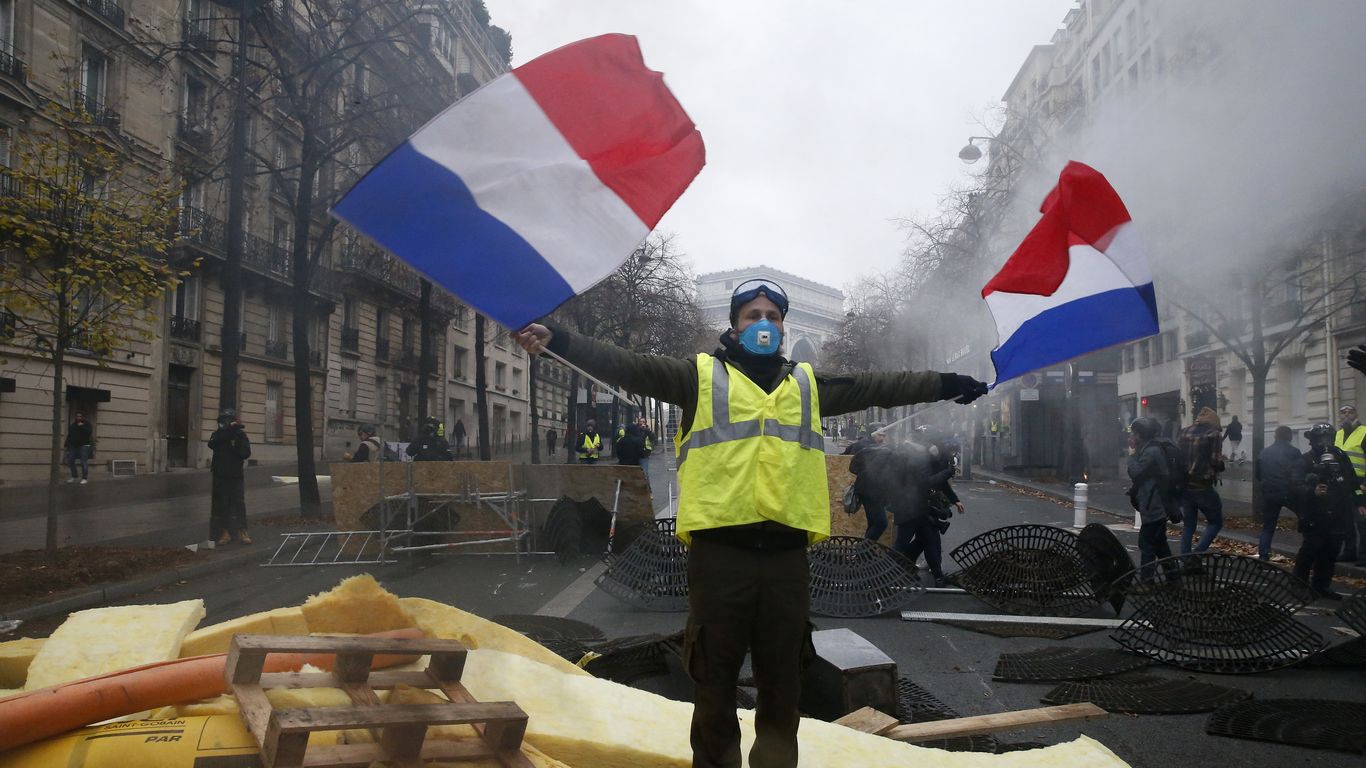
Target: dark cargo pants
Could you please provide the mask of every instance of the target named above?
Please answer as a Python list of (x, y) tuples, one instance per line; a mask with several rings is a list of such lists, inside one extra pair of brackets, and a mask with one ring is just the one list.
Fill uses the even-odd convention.
[(688, 563), (690, 611), (686, 633), (684, 663), (695, 684), (695, 705), (691, 729), (693, 765), (699, 768), (738, 768), (742, 763), (739, 725), (736, 715), (736, 685), (747, 650), (751, 653), (751, 663), (757, 688), (756, 740), (748, 758), (751, 768), (784, 768), (797, 765), (798, 705), (801, 669), (814, 658), (809, 621), (809, 570), (804, 548), (763, 551), (694, 537)]

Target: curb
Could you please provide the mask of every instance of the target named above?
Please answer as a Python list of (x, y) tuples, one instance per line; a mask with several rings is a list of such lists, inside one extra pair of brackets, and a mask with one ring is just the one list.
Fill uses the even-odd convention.
[[(985, 478), (1015, 487), (1042, 493), (1069, 503), (1073, 500), (1067, 493), (1031, 483), (999, 473), (974, 468), (973, 472)], [(1356, 578), (1366, 578), (1366, 568), (1344, 563), (1336, 563), (1335, 575)], [(1258, 537), (1241, 531), (1220, 530), (1219, 537), (1228, 538), (1245, 544), (1258, 545)], [(1117, 511), (1093, 504), (1087, 504), (1089, 509), (1114, 517), (1131, 520), (1133, 516), (1132, 510)], [(1298, 548), (1289, 548), (1273, 542), (1272, 550), (1293, 560), (1297, 554)]]
[(261, 553), (260, 549), (250, 549), (210, 561), (177, 567), (160, 573), (67, 596), (50, 602), (6, 612), (0, 615), (0, 620), (30, 620), (99, 606), (112, 601), (150, 591), (158, 587), (222, 571), (253, 559)]

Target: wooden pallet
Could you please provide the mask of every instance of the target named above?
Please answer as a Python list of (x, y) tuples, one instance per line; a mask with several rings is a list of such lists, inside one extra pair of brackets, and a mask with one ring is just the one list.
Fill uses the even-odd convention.
[[(261, 748), (263, 768), (284, 768), (366, 766), (380, 760), (404, 768), (415, 768), (430, 760), (456, 761), (492, 758), (507, 768), (531, 768), (531, 762), (520, 752), (528, 717), (514, 702), (478, 703), (460, 682), (467, 650), (457, 641), (435, 639), (238, 635), (233, 637), (226, 659), (226, 678), (239, 704), (242, 717)], [(279, 688), (338, 688), (346, 692), (356, 706), (273, 709), (264, 689)], [(333, 671), (318, 673), (262, 673), (267, 653), (336, 653)], [(392, 689), (401, 685), (443, 691), (451, 703), (382, 705), (374, 690)], [(367, 728), (378, 732), (376, 743), (307, 747), (310, 732)], [(414, 671), (371, 671), (371, 660), (376, 654), (431, 655), (427, 669)], [(481, 737), (477, 742), (427, 739), (428, 726), (469, 723)]]

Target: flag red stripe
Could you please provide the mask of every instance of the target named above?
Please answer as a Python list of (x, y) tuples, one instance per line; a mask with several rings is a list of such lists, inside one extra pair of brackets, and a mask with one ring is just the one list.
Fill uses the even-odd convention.
[(701, 134), (665, 84), (661, 73), (647, 69), (634, 36), (610, 34), (568, 44), (516, 68), (513, 72), (575, 152), (587, 162), (604, 185), (612, 190), (652, 229), (705, 164), (705, 152)]
[(999, 271), (982, 290), (983, 297), (995, 291), (1044, 295), (1051, 295), (1063, 281), (1069, 268), (1068, 246), (1085, 242), (1103, 252), (1108, 246), (1117, 227), (1132, 219), (1122, 201), (1103, 175), (1085, 164), (1070, 161), (1060, 175), (1058, 185), (1048, 194), (1041, 208), (1042, 217)]

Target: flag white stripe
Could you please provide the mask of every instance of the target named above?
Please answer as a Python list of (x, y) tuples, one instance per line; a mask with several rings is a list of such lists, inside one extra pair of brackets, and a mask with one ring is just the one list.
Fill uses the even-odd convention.
[(493, 81), (435, 119), (408, 140), (417, 151), (460, 177), (481, 209), (503, 222), (531, 245), (556, 270), (576, 293), (586, 290), (616, 268), (612, 257), (633, 247), (648, 235), (649, 229), (615, 192), (605, 186), (553, 125), (514, 74)]
[(1115, 263), (1103, 253), (1088, 245), (1076, 245), (1069, 248), (1070, 268), (1062, 283), (1052, 295), (1021, 294), (995, 291), (985, 297), (998, 329), (998, 347), (1004, 344), (1023, 324), (1044, 312), (1067, 303), (1109, 291), (1135, 287)]

